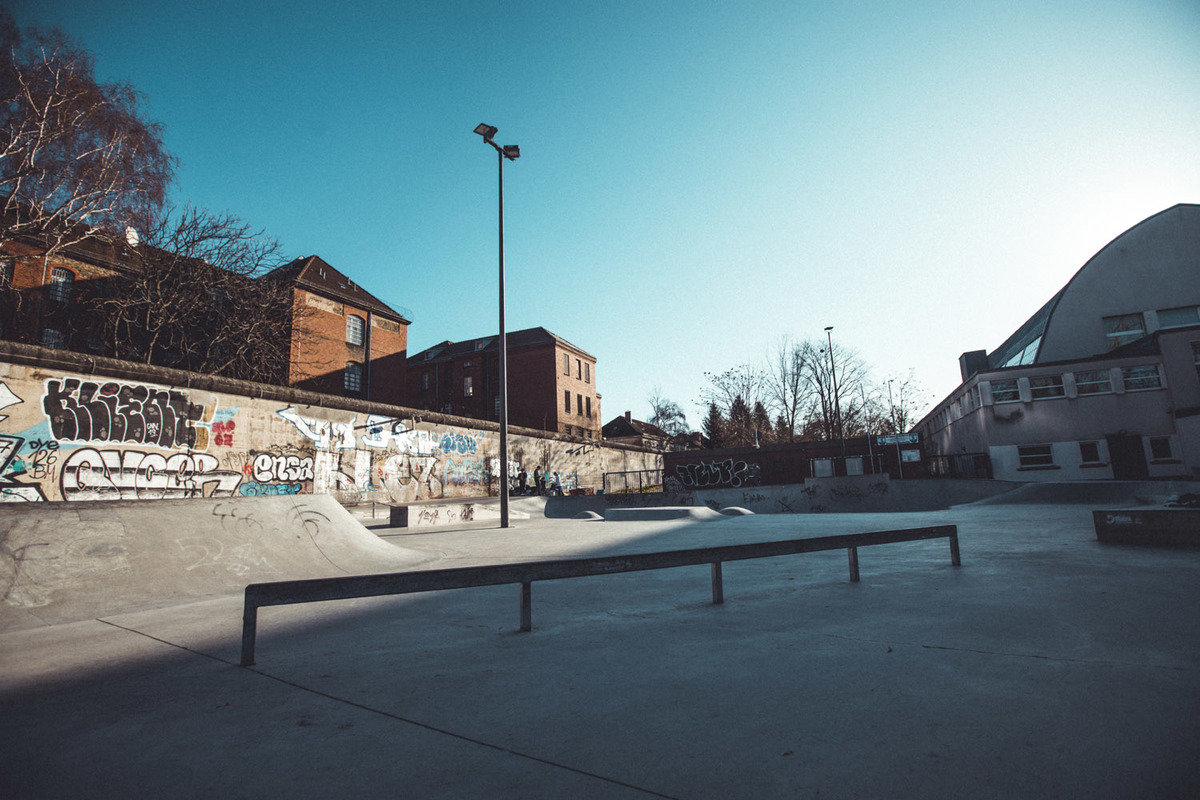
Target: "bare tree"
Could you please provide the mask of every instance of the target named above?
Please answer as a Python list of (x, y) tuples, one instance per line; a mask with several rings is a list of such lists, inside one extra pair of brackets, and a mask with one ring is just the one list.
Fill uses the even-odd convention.
[(663, 394), (660, 386), (655, 386), (648, 398), (652, 413), (648, 422), (673, 437), (686, 434), (690, 432), (684, 412), (679, 404), (666, 398)]
[(704, 374), (709, 383), (701, 392), (701, 401), (704, 406), (715, 404), (724, 416), (728, 417), (737, 398), (741, 398), (742, 402), (749, 408), (762, 399), (763, 376), (760, 369), (747, 363), (726, 370), (720, 373), (705, 372)]
[(105, 338), (110, 352), (116, 357), (207, 373), (267, 382), (287, 383), (293, 329), (303, 325), (304, 308), (295, 306), (291, 285), (265, 275), (282, 261), (278, 243), (231, 214), (217, 215), (189, 206), (161, 217), (146, 232), (141, 243), (133, 251), (133, 267), (128, 274), (108, 282), (92, 301), (105, 325)]
[(173, 176), (174, 161), (161, 144), (161, 126), (143, 118), (140, 106), (143, 98), (128, 83), (96, 83), (91, 55), (56, 29), (45, 31), (30, 27), (23, 36), (7, 11), (0, 9), (0, 199), (5, 217), (0, 228), (0, 243), (21, 236), (34, 236), (45, 244), (47, 257), (86, 238), (112, 238), (128, 226), (142, 227), (148, 216), (163, 203)]
[(926, 411), (928, 404), (921, 402), (924, 395), (921, 385), (917, 382), (911, 369), (904, 378), (890, 378), (885, 382), (888, 392), (888, 413), (886, 418), (888, 428), (894, 433), (907, 433)]
[(797, 428), (802, 420), (802, 415), (813, 399), (812, 385), (805, 379), (806, 361), (806, 349), (789, 337), (779, 339), (774, 350), (768, 355), (767, 366), (763, 373), (763, 385), (768, 405), (776, 412), (776, 437), (782, 444), (795, 441)]

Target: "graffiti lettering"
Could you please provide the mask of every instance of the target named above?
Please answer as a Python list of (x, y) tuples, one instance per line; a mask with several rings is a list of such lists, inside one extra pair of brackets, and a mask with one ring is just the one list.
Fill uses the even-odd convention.
[(243, 482), (239, 487), (239, 493), (244, 496), (299, 495), (302, 491), (303, 485), (299, 483), (291, 484), (266, 484), (254, 482)]
[(58, 440), (92, 442), (128, 442), (170, 448), (206, 449), (208, 442), (208, 429), (194, 426), (215, 410), (191, 402), (183, 392), (140, 384), (100, 383), (72, 378), (47, 380), (42, 407), (49, 419), (53, 436)]
[(744, 461), (726, 460), (706, 463), (698, 463), (676, 466), (676, 472), (683, 486), (690, 488), (697, 488), (726, 486), (736, 488), (746, 485), (758, 484), (760, 467), (756, 464), (748, 464)]
[(251, 473), (253, 480), (262, 483), (277, 481), (293, 482), (314, 480), (314, 460), (312, 456), (299, 457), (294, 455), (280, 456), (274, 456), (268, 453), (256, 453), (254, 457)]
[(218, 470), (218, 459), (212, 455), (195, 453), (179, 453), (167, 456), (155, 453), (113, 450), (100, 451), (92, 448), (80, 448), (66, 458), (60, 476), (60, 489), (64, 500), (159, 499), (233, 495), (242, 479), (241, 473)]
[(211, 428), (213, 433), (216, 446), (223, 447), (231, 447), (233, 443), (233, 432), (236, 424), (231, 420), (222, 422), (213, 422)]
[(477, 441), (476, 437), (459, 433), (448, 433), (442, 436), (440, 443), (440, 448), (443, 453), (450, 454), (454, 453), (463, 454), (475, 454), (477, 451)]
[(326, 420), (319, 420), (302, 417), (292, 405), (276, 412), (278, 416), (293, 424), (300, 433), (312, 441), (317, 448), (323, 450), (355, 448), (355, 439), (352, 423), (336, 423)]

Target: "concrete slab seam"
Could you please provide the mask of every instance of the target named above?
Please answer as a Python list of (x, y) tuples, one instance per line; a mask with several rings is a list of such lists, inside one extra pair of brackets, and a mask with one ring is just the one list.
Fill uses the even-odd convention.
[(200, 656), (236, 668), (240, 672), (250, 672), (283, 685), (347, 706), (378, 715), (432, 732), (509, 755), (566, 771), (666, 800), (682, 800), (676, 797), (609, 777), (516, 750), (401, 716), (351, 700), (327, 693), (266, 672), (258, 668), (241, 666), (233, 661), (171, 642), (156, 636), (103, 619), (96, 621), (194, 655)]

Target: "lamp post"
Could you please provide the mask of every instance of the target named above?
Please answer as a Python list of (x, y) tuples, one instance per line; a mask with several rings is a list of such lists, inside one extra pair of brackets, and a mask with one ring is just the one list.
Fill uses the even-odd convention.
[[(895, 435), (899, 436), (899, 431), (897, 425), (892, 395), (892, 384), (895, 379), (888, 379), (889, 401), (889, 405), (890, 413), (893, 425), (893, 431)], [(895, 445), (896, 449), (899, 477), (903, 479), (902, 457), (898, 438)]]
[(839, 399), (834, 356), (831, 337), (831, 332), (834, 326), (828, 326), (824, 329), (827, 335), (831, 368), (831, 375), (834, 395), (835, 415), (835, 422), (837, 427), (838, 435), (842, 445), (843, 456), (845, 456), (845, 442), (840, 411), (840, 403)]
[(509, 528), (509, 473), (508, 450), (507, 386), (505, 303), (503, 171), (504, 159), (514, 160), (520, 156), (519, 146), (515, 145), (497, 145), (492, 138), (499, 131), (496, 127), (481, 123), (473, 131), (482, 136), (485, 142), (498, 152), (499, 176), (498, 191), (499, 201), (499, 385), (500, 463), (500, 528)]

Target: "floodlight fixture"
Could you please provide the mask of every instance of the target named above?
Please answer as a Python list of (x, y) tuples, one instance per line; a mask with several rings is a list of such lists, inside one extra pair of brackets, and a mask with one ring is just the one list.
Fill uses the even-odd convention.
[(514, 160), (520, 156), (519, 145), (504, 145), (502, 150), (504, 157), (510, 160)]
[(486, 141), (490, 141), (499, 130), (495, 127), (482, 123), (474, 129), (474, 132), (482, 136)]

